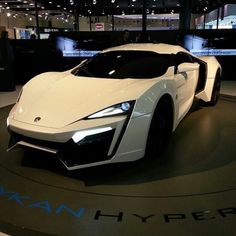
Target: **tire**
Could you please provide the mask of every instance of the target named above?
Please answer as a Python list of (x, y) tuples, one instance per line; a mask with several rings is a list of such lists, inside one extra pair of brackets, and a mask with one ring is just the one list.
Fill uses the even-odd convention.
[(145, 158), (148, 159), (152, 159), (160, 157), (163, 152), (165, 149), (169, 141), (170, 137), (172, 133), (173, 123), (173, 108), (171, 99), (167, 97), (163, 97), (158, 103), (153, 116), (149, 130), (148, 138), (147, 141)]
[(211, 99), (210, 101), (205, 103), (205, 105), (210, 106), (214, 106), (216, 105), (218, 101), (220, 96), (221, 80), (220, 71), (218, 70), (216, 75), (214, 84), (212, 94)]

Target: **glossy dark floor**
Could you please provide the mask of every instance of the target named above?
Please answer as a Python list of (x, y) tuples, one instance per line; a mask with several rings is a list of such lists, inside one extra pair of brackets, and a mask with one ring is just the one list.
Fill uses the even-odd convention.
[(60, 162), (50, 156), (39, 153), (29, 153), (25, 155), (23, 151), (19, 149), (9, 153), (5, 152), (8, 141), (8, 135), (6, 127), (6, 118), (10, 107), (0, 108), (0, 227), (0, 231), (13, 235), (39, 235), (43, 234), (66, 235), (184, 235), (232, 236), (236, 229), (236, 100), (222, 97), (216, 107), (197, 108), (188, 115), (173, 134), (167, 150), (159, 160), (147, 161), (140, 161), (133, 163), (105, 166), (71, 172), (66, 172)]

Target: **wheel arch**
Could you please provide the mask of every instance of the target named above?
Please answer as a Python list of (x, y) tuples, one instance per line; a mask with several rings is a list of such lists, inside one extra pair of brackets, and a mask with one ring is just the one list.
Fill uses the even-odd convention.
[(170, 109), (172, 117), (171, 116), (172, 120), (172, 130), (174, 126), (175, 114), (174, 116), (175, 112), (175, 107), (174, 102), (172, 96), (168, 93), (163, 93), (165, 94), (161, 95), (157, 102), (154, 110), (153, 113), (151, 120), (150, 127), (151, 125), (151, 124), (155, 114), (156, 114), (158, 106), (159, 106), (161, 102), (163, 102), (170, 107)]
[[(173, 132), (174, 120), (174, 103), (171, 95), (167, 93), (164, 93), (157, 102), (155, 109), (153, 112), (150, 123), (148, 133), (146, 146), (145, 151), (145, 158), (147, 159), (151, 159), (155, 157), (153, 156), (158, 156), (162, 154), (162, 153), (165, 149), (170, 137), (172, 132)], [(162, 126), (170, 127), (166, 129), (166, 130), (161, 137), (165, 137), (166, 138), (156, 139), (159, 140), (155, 145), (153, 142), (157, 140), (153, 138), (156, 132), (155, 130), (156, 125), (156, 121), (161, 119), (159, 114), (163, 114), (165, 118), (163, 119), (165, 120), (163, 124), (165, 124)], [(159, 112), (163, 110), (163, 113)], [(161, 142), (160, 142), (160, 140), (165, 140)], [(158, 124), (162, 124), (162, 121), (161, 123)], [(159, 133), (158, 131), (157, 134)]]

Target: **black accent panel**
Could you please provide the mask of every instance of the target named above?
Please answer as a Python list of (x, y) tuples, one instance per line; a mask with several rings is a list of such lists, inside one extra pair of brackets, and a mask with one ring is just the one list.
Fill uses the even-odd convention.
[(198, 93), (202, 91), (203, 90), (204, 90), (206, 84), (207, 76), (207, 63), (197, 58), (194, 58), (194, 62), (196, 62), (200, 65), (199, 70), (199, 75), (198, 82), (195, 93), (197, 94)]
[(89, 136), (83, 139), (83, 140), (76, 144), (71, 140), (70, 139), (69, 144), (67, 147), (60, 150), (59, 153), (61, 159), (68, 167), (72, 167), (78, 165), (87, 164), (111, 159), (111, 156), (108, 156), (108, 152), (115, 132), (115, 130), (111, 130), (103, 133)]
[(72, 139), (65, 143), (60, 143), (41, 140), (31, 138), (11, 132), (11, 137), (9, 143), (11, 146), (20, 141), (24, 141), (31, 144), (37, 145), (42, 147), (55, 149), (59, 150), (58, 154), (61, 160), (69, 167), (79, 165), (92, 163), (111, 159), (112, 156), (108, 156), (108, 152), (115, 132), (115, 128), (113, 130), (94, 135), (88, 136), (76, 144)]

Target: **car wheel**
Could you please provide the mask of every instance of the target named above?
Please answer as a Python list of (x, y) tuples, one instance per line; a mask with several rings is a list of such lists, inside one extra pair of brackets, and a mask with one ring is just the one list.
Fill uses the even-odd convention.
[(173, 124), (173, 113), (172, 102), (170, 98), (163, 97), (159, 102), (155, 110), (151, 123), (148, 136), (146, 148), (146, 156), (145, 154), (146, 159), (153, 159), (158, 157), (162, 154), (166, 147), (170, 138), (172, 132)]
[(213, 89), (211, 99), (209, 102), (206, 102), (207, 107), (208, 106), (212, 106), (216, 105), (220, 96), (221, 79), (220, 72), (219, 70), (218, 70), (216, 75)]

